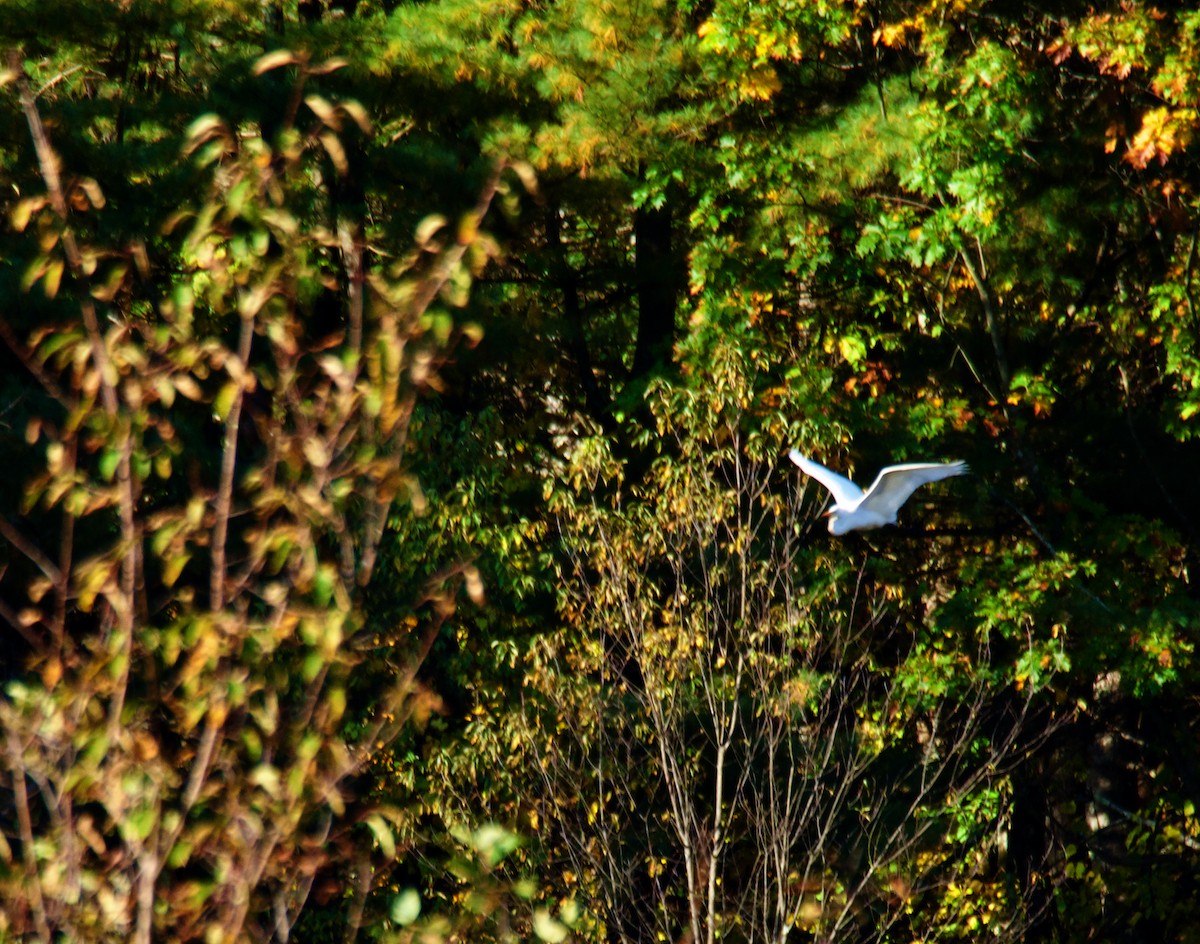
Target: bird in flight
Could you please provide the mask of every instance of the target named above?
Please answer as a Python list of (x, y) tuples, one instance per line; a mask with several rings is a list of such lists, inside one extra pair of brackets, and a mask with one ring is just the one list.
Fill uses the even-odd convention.
[(897, 511), (920, 485), (967, 473), (968, 469), (966, 462), (936, 463), (912, 463), (889, 466), (882, 469), (869, 489), (865, 491), (845, 477), (803, 456), (799, 451), (791, 449), (788, 456), (801, 470), (819, 482), (832, 493), (834, 502), (827, 514), (829, 531), (836, 536), (855, 530), (868, 530), (896, 523)]

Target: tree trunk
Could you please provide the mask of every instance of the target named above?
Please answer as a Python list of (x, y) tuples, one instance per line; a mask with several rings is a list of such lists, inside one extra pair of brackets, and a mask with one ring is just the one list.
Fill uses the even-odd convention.
[(631, 378), (640, 378), (651, 372), (659, 362), (669, 360), (675, 337), (675, 315), (682, 286), (680, 259), (673, 240), (672, 208), (669, 201), (659, 208), (644, 206), (635, 211), (634, 227), (635, 247), (635, 275), (638, 315), (636, 345), (630, 372)]

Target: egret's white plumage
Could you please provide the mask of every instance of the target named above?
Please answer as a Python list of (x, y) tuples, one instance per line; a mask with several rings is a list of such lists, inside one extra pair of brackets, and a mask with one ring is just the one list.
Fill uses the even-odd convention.
[(869, 489), (865, 491), (845, 477), (807, 458), (793, 448), (788, 456), (805, 473), (818, 481), (832, 493), (834, 502), (829, 511), (829, 531), (836, 536), (855, 530), (867, 530), (895, 523), (898, 510), (920, 485), (967, 473), (968, 469), (966, 462), (901, 464), (883, 468)]

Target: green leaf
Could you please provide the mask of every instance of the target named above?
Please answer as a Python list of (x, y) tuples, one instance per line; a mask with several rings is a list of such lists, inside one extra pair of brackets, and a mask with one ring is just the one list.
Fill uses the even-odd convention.
[(193, 849), (193, 845), (189, 842), (185, 840), (179, 840), (172, 848), (167, 857), (167, 863), (170, 868), (176, 869), (184, 867), (188, 862), (191, 856)]
[(305, 655), (302, 665), (302, 677), (305, 682), (310, 682), (315, 679), (326, 663), (319, 652), (315, 650), (311, 650)]
[(115, 475), (117, 467), (120, 461), (120, 455), (116, 449), (108, 448), (101, 453), (97, 463), (98, 470), (102, 478), (106, 481), (111, 482)]
[(213, 401), (213, 412), (217, 419), (223, 422), (228, 419), (233, 404), (241, 388), (240, 382), (230, 381), (223, 386)]
[(421, 897), (415, 889), (406, 888), (393, 898), (390, 909), (390, 915), (393, 921), (402, 926), (407, 926), (416, 920), (420, 915), (422, 906)]
[(848, 335), (840, 338), (838, 342), (838, 350), (843, 359), (853, 366), (857, 366), (866, 356), (867, 348), (861, 338), (855, 335)]
[(127, 816), (127, 821), (130, 832), (140, 841), (145, 841), (151, 834), (158, 820), (154, 807), (140, 807)]
[(530, 877), (526, 876), (517, 880), (513, 886), (513, 892), (520, 898), (524, 900), (532, 900), (537, 893), (538, 889), (537, 881)]
[(495, 823), (488, 823), (476, 830), (472, 837), (472, 844), (477, 851), (489, 866), (494, 867), (520, 846), (520, 837), (516, 834)]

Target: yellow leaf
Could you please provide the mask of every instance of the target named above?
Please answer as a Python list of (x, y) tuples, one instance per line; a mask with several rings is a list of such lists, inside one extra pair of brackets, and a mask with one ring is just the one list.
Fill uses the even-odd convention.
[(303, 444), (303, 451), (306, 458), (313, 467), (318, 468), (323, 468), (329, 464), (329, 454), (324, 443), (320, 439), (314, 438), (307, 438)]
[(177, 551), (165, 559), (161, 579), (165, 586), (170, 587), (177, 581), (187, 563), (190, 561), (191, 555), (185, 552)]
[(910, 30), (919, 30), (920, 26), (916, 21), (906, 20), (898, 23), (884, 25), (876, 30), (873, 35), (873, 41), (886, 47), (893, 48), (903, 45)]
[(19, 201), (10, 212), (10, 221), (14, 231), (21, 232), (26, 228), (33, 213), (44, 207), (47, 199), (41, 196), (36, 198), (29, 198)]
[(760, 65), (755, 67), (739, 81), (739, 91), (744, 98), (766, 101), (782, 88), (781, 82), (774, 68), (768, 65)]
[(63, 665), (60, 659), (52, 658), (42, 667), (42, 679), (43, 685), (47, 690), (51, 690), (57, 685), (63, 674)]
[(1180, 127), (1179, 115), (1165, 107), (1152, 109), (1143, 115), (1141, 127), (1135, 135), (1125, 156), (1125, 160), (1136, 168), (1143, 169), (1154, 159), (1158, 159), (1163, 164), (1177, 146)]

